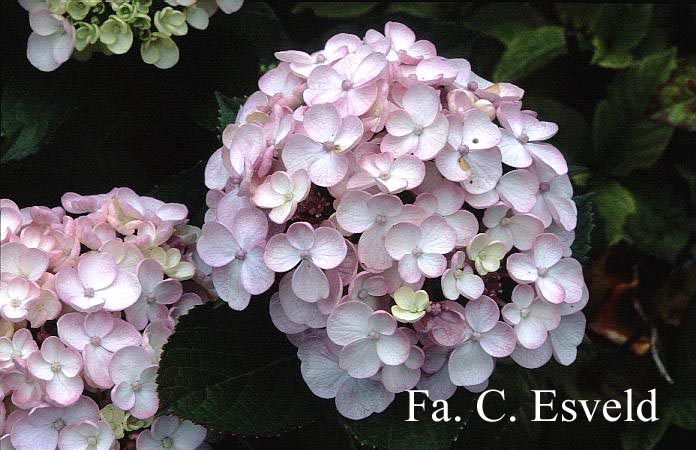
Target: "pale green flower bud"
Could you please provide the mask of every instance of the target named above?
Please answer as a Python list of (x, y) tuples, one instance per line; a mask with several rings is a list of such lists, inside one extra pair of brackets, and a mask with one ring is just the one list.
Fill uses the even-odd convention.
[(66, 12), (67, 4), (68, 0), (48, 0), (48, 7), (50, 11), (54, 14), (58, 15), (62, 15)]
[(91, 7), (88, 1), (82, 0), (72, 0), (67, 3), (67, 7), (66, 10), (72, 19), (79, 21), (85, 18), (89, 12)]
[(166, 7), (161, 10), (156, 12), (154, 16), (154, 23), (159, 32), (168, 36), (172, 35), (181, 36), (186, 34), (188, 30), (186, 22), (186, 17), (184, 13), (170, 7)]
[(152, 0), (135, 0), (134, 3), (137, 7), (138, 11), (141, 13), (147, 13), (152, 4)]
[(108, 0), (109, 5), (110, 3), (111, 8), (113, 11), (117, 11), (119, 7), (125, 3), (127, 3), (130, 1), (128, 0)]
[(138, 11), (136, 5), (129, 3), (124, 3), (118, 7), (116, 11), (116, 16), (118, 17), (127, 23), (131, 23), (138, 15)]
[(131, 27), (141, 30), (149, 30), (151, 26), (151, 18), (146, 14), (142, 13), (138, 13), (131, 23)]
[(165, 69), (173, 67), (178, 61), (179, 57), (179, 49), (170, 37), (160, 32), (153, 32), (149, 40), (145, 41), (141, 44), (141, 55), (145, 63), (152, 64), (161, 69)]
[[(92, 7), (92, 12), (97, 15), (103, 14), (106, 8), (103, 2), (97, 0), (96, 4)], [(96, 17), (92, 17), (93, 20)]]
[(99, 38), (101, 42), (107, 46), (108, 50), (115, 54), (121, 54), (125, 53), (130, 49), (133, 39), (133, 34), (130, 26), (121, 19), (114, 15), (113, 15), (101, 25)]
[(154, 418), (152, 417), (145, 419), (138, 419), (134, 417), (129, 414), (126, 414), (126, 417), (123, 423), (124, 430), (128, 432), (135, 431), (140, 429), (149, 427), (152, 423)]
[(122, 410), (112, 404), (108, 404), (100, 411), (100, 415), (102, 419), (110, 426), (114, 433), (116, 439), (120, 439), (124, 437), (124, 423), (126, 420), (126, 413)]
[(195, 5), (185, 8), (186, 22), (194, 28), (200, 30), (204, 30), (208, 27), (209, 23), (209, 16), (206, 10)]
[(93, 44), (97, 42), (99, 38), (100, 29), (98, 25), (88, 23), (84, 22), (80, 22), (77, 24), (75, 35), (75, 47), (77, 51), (82, 51), (89, 45)]

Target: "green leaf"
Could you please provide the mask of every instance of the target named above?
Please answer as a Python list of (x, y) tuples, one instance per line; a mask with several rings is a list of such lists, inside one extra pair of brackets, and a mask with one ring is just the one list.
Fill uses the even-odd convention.
[(253, 298), (249, 308), (241, 312), (233, 311), (224, 303), (208, 304), (197, 307), (181, 319), (169, 341), (165, 346), (159, 369), (158, 386), (162, 413), (171, 413), (217, 430), (245, 435), (271, 436), (299, 427), (312, 421), (323, 412), (321, 400), (311, 394), (300, 376), (299, 365), (295, 347), (270, 322), (266, 298)]
[(641, 42), (648, 32), (651, 20), (653, 6), (649, 4), (604, 4), (599, 9), (596, 14), (592, 29), (594, 36), (592, 40), (595, 51), (591, 63), (604, 67), (617, 69), (629, 67), (634, 59), (630, 51)]
[(587, 151), (591, 144), (591, 136), (589, 124), (585, 116), (575, 109), (555, 100), (540, 97), (530, 96), (525, 96), (524, 106), (537, 112), (540, 120), (549, 121), (556, 123), (560, 129), (550, 142), (559, 148), (571, 163), (585, 162), (584, 159), (588, 153)]
[(356, 18), (368, 13), (379, 4), (376, 2), (298, 2), (292, 10), (293, 13), (300, 13), (306, 11), (312, 11), (318, 18), (333, 19), (345, 19)]
[(591, 238), (594, 227), (593, 207), (592, 198), (595, 193), (589, 193), (572, 198), (576, 204), (578, 212), (577, 221), (577, 225), (575, 229), (575, 239), (572, 245), (572, 253), (573, 257), (583, 264), (587, 262), (591, 245)]
[(245, 40), (255, 50), (261, 64), (269, 64), (277, 62), (273, 53), (288, 46), (289, 39), (284, 26), (278, 18), (272, 8), (266, 2), (246, 2), (241, 10), (224, 18), (229, 22), (231, 27), (241, 39)]
[(508, 46), (512, 45), (511, 44), (518, 34), (527, 31), (532, 31), (536, 26), (546, 25), (546, 20), (532, 8), (522, 3), (494, 2), (485, 4), (471, 13), (464, 21), (464, 26), (472, 30), (478, 31), (483, 34), (498, 40)]
[(696, 132), (696, 57), (691, 57), (680, 60), (675, 71), (670, 79), (660, 90), (657, 97), (658, 108), (656, 112), (651, 115), (652, 119), (669, 125), (686, 129), (687, 131)]
[(660, 180), (629, 180), (632, 184), (625, 184), (631, 191), (636, 205), (636, 214), (628, 220), (627, 230), (637, 246), (646, 252), (662, 259), (673, 261), (676, 255), (687, 242), (690, 230), (690, 223), (693, 227), (693, 219), (690, 220), (687, 205), (686, 193), (677, 192), (668, 184)]
[(549, 63), (556, 57), (566, 52), (566, 44), (563, 28), (556, 26), (545, 26), (518, 33), (510, 42), (507, 49), (503, 54), (494, 71), (493, 77), (494, 81), (513, 81), (521, 79), (537, 71)]
[[(354, 421), (345, 419), (344, 424), (349, 433), (355, 437), (362, 445), (389, 450), (447, 450), (457, 438), (460, 429), (465, 427), (472, 412), (472, 395), (459, 391), (449, 402), (449, 414), (452, 419), (448, 422), (433, 422), (431, 415), (433, 410), (430, 406), (431, 402), (423, 394), (417, 394), (414, 400), (418, 403), (425, 401), (427, 411), (415, 407), (415, 417), (419, 422), (407, 422), (409, 410), (408, 399), (408, 394), (399, 394), (387, 410), (379, 414), (374, 414), (365, 419)], [(455, 414), (460, 416), (461, 422), (454, 421)]]
[(215, 92), (215, 96), (218, 106), (218, 130), (221, 134), (229, 124), (235, 123), (237, 114), (240, 108), (246, 100), (246, 98), (241, 98), (237, 97), (231, 98), (226, 96), (220, 92)]
[(665, 82), (676, 65), (674, 49), (668, 49), (662, 52), (648, 56), (632, 67), (616, 76), (608, 88), (608, 98), (599, 102), (593, 121), (592, 131), (595, 155), (594, 159), (602, 162), (602, 168), (616, 175), (627, 175), (635, 169), (651, 167), (660, 157), (671, 136), (671, 130), (665, 126), (648, 121), (645, 117), (647, 108), (659, 85)]
[(408, 14), (414, 17), (423, 18), (452, 18), (451, 14), (456, 14), (456, 8), (458, 8), (462, 5), (450, 2), (391, 2), (388, 7), (386, 12), (389, 14), (397, 14), (401, 13)]
[(633, 195), (616, 181), (610, 180), (600, 185), (596, 190), (593, 200), (598, 215), (602, 221), (602, 228), (608, 245), (612, 245), (620, 241), (624, 235), (624, 225), (628, 216), (636, 213), (636, 204)]
[(63, 123), (65, 123), (74, 111), (89, 100), (89, 94), (79, 89), (80, 83), (72, 77), (82, 78), (86, 75), (75, 74), (74, 66), (63, 68), (57, 73), (48, 75), (32, 68), (30, 73), (17, 73), (13, 68), (15, 64), (7, 63), (3, 75), (3, 84), (1, 104), (0, 131), (3, 141), (0, 147), (0, 163), (23, 159), (40, 151), (50, 140)]

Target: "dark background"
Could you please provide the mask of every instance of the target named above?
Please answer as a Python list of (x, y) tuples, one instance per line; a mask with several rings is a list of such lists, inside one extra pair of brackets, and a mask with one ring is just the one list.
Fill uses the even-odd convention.
[[(272, 51), (287, 49), (319, 50), (327, 38), (340, 31), (363, 35), (368, 28), (382, 29), (387, 19), (405, 22), (422, 39), (433, 40), (442, 56), (467, 58), (477, 74), (492, 79), (517, 30), (537, 30), (543, 26), (561, 27), (566, 44), (514, 82), (526, 90), (525, 103), (540, 111), (541, 118), (558, 122), (562, 130), (553, 142), (569, 157), (577, 195), (588, 194), (595, 227), (586, 231), (593, 243), (584, 266), (592, 294), (588, 309), (588, 336), (574, 367), (543, 372), (554, 379), (530, 378), (527, 384), (550, 388), (543, 380), (589, 398), (612, 398), (631, 386), (640, 391), (657, 387), (663, 421), (659, 426), (603, 422), (527, 426), (487, 425), (474, 419), (460, 433), (455, 448), (645, 448), (680, 449), (692, 445), (695, 414), (694, 365), (683, 367), (696, 353), (694, 330), (694, 279), (696, 148), (693, 131), (696, 121), (695, 31), (694, 6), (662, 4), (653, 6), (643, 30), (625, 30), (633, 19), (619, 10), (598, 12), (598, 5), (543, 5), (468, 3), (401, 3), (312, 5), (298, 2), (246, 3), (240, 12), (229, 16), (217, 13), (206, 31), (193, 30), (176, 41), (182, 53), (178, 65), (165, 71), (143, 64), (136, 48), (121, 56), (94, 55), (87, 63), (71, 60), (50, 74), (32, 68), (24, 57), (29, 29), (27, 13), (13, 0), (2, 1), (2, 171), (0, 197), (13, 199), (21, 206), (59, 204), (62, 192), (99, 193), (118, 185), (188, 205), (195, 222), (200, 220), (205, 192), (201, 174), (208, 156), (220, 145), (217, 92), (228, 98), (241, 97), (256, 91), (256, 80), (273, 61)], [(612, 91), (641, 60), (673, 47), (677, 69), (654, 89), (626, 91), (645, 100), (647, 107), (620, 120), (618, 143), (602, 146), (596, 135), (604, 120), (594, 118), (601, 101), (621, 97)], [(359, 448), (340, 420), (331, 418), (274, 438), (226, 437), (217, 448), (289, 449), (294, 448)], [(627, 51), (633, 60), (623, 68), (594, 60), (596, 38), (617, 49), (626, 38), (620, 31), (641, 35)], [(675, 89), (681, 102), (692, 101), (681, 120), (667, 120), (659, 114), (670, 105), (668, 97)], [(650, 135), (640, 135), (632, 127), (638, 123), (674, 129), (664, 143), (655, 145)], [(668, 373), (681, 376), (674, 388), (658, 370), (650, 350), (653, 344)], [(648, 161), (629, 171), (619, 169), (634, 160)], [(678, 396), (689, 401), (671, 405)]]

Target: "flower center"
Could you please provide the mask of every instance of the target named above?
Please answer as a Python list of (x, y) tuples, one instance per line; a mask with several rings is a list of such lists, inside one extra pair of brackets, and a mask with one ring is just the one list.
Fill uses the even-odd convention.
[(439, 315), (442, 310), (442, 306), (438, 303), (432, 303), (427, 307), (426, 311), (430, 313), (433, 317)]
[(18, 308), (21, 304), (21, 300), (15, 298), (10, 301), (10, 305), (14, 308)]
[(520, 311), (520, 315), (522, 318), (526, 318), (529, 314), (529, 309), (527, 308), (522, 308)]
[(97, 336), (92, 336), (90, 339), (90, 343), (95, 346), (100, 346), (101, 344), (101, 338)]
[(390, 176), (389, 172), (381, 172), (378, 177), (379, 179), (383, 180), (387, 180), (391, 177)]
[(505, 217), (500, 221), (501, 226), (505, 227), (509, 225), (511, 223), (511, 219), (507, 217)]
[(416, 247), (412, 252), (412, 255), (416, 257), (420, 257), (423, 253), (423, 252), (420, 248)]
[(11, 354), (11, 358), (13, 359), (18, 358), (22, 355), (21, 354), (18, 350), (13, 350)]
[(344, 91), (347, 91), (353, 88), (353, 83), (349, 80), (343, 80), (341, 87)]
[(369, 334), (369, 338), (373, 340), (378, 340), (380, 336), (380, 335), (377, 331), (373, 331)]
[(548, 268), (544, 267), (540, 267), (542, 268), (538, 268), (538, 276), (543, 277), (544, 277), (548, 275)]
[(306, 260), (308, 259), (310, 255), (308, 251), (306, 250), (304, 250), (300, 252), (300, 255), (301, 259)]
[(455, 269), (454, 271), (454, 275), (455, 279), (460, 279), (464, 274), (463, 270), (461, 269)]
[(472, 340), (477, 342), (480, 341), (481, 337), (481, 334), (477, 331), (473, 333), (471, 338)]
[(292, 200), (294, 195), (293, 194), (292, 192), (288, 192), (284, 194), (284, 198), (285, 202), (288, 202)]
[(418, 136), (422, 135), (423, 131), (423, 127), (420, 125), (416, 125), (412, 133)]
[(84, 296), (89, 298), (93, 298), (95, 294), (95, 292), (93, 288), (89, 287), (85, 287), (84, 290)]
[(518, 139), (522, 144), (526, 144), (529, 140), (529, 136), (524, 133), (522, 133), (519, 137)]
[(235, 255), (235, 259), (240, 260), (244, 260), (246, 253), (244, 250), (241, 249), (237, 251)]
[(326, 61), (326, 57), (322, 54), (320, 54), (316, 56), (316, 62), (319, 63), (324, 63)]
[(65, 426), (65, 422), (61, 419), (57, 419), (53, 424), (54, 428), (58, 431), (62, 430)]
[(385, 216), (379, 215), (377, 217), (376, 215), (375, 222), (377, 224), (384, 224), (386, 221), (387, 220)]
[(459, 148), (459, 153), (463, 156), (467, 155), (470, 151), (470, 150), (469, 146), (465, 144), (461, 144), (461, 145)]
[(94, 436), (89, 436), (87, 439), (87, 441), (88, 445), (93, 446), (95, 446), (97, 443), (97, 438)]
[(366, 290), (362, 289), (358, 292), (358, 298), (362, 300), (368, 298), (369, 294)]
[(140, 391), (142, 386), (139, 381), (136, 381), (131, 384), (132, 391), (136, 392)]
[(146, 296), (146, 301), (149, 303), (153, 303), (156, 299), (155, 295), (151, 293)]
[(62, 368), (60, 363), (56, 362), (53, 362), (50, 367), (53, 372), (56, 373), (60, 372)]
[(476, 81), (470, 81), (467, 85), (467, 89), (470, 91), (475, 91), (478, 89), (478, 85)]
[(541, 192), (545, 192), (549, 191), (550, 187), (549, 183), (547, 182), (541, 182), (539, 185), (539, 189)]
[(168, 437), (166, 437), (162, 439), (161, 443), (163, 448), (172, 448), (174, 443), (173, 442), (172, 438)]

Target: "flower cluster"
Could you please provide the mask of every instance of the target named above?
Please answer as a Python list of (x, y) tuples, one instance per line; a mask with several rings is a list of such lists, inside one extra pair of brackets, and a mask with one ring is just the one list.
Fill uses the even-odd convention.
[(222, 135), (223, 146), (212, 155), (205, 170), (209, 209), (197, 250), (203, 264), (199, 270), (211, 274), (215, 290), (233, 309), (244, 309), (252, 297), (274, 287), (269, 307), (274, 324), (299, 348), (302, 374), (311, 391), (322, 398), (334, 398), (340, 414), (356, 420), (384, 410), (398, 393), (417, 386), (429, 390), (431, 398), (449, 398), (459, 385), (476, 392), (486, 386), (497, 359), (509, 356), (525, 368), (541, 367), (553, 356), (564, 365), (572, 362), (586, 326), (581, 310), (588, 298), (580, 263), (570, 257), (577, 212), (563, 155), (547, 141), (557, 132), (557, 125), (537, 119), (537, 113), (522, 108), (523, 89), (508, 83), (491, 83), (474, 74), (466, 60), (440, 58), (433, 43), (417, 39), (407, 26), (389, 21), (383, 33), (370, 29), (363, 38), (343, 33), (330, 38), (323, 49), (311, 54), (292, 50), (275, 53), (280, 63), (261, 77), (258, 91), (251, 95)]
[(29, 12), (29, 21), (32, 31), (28, 39), (27, 56), (31, 64), (42, 71), (53, 71), (74, 55), (76, 59), (88, 59), (94, 51), (109, 55), (126, 53), (131, 47), (135, 38), (140, 39), (140, 50), (143, 61), (161, 69), (171, 68), (179, 61), (179, 49), (171, 37), (187, 35), (189, 26), (201, 30), (207, 29), (209, 18), (220, 9), (228, 15), (241, 9), (243, 0), (166, 0), (160, 3), (149, 0), (18, 0), (21, 6)]
[(109, 450), (118, 439), (133, 438), (138, 429), (137, 448), (143, 450), (166, 448), (194, 449), (204, 440), (205, 428), (171, 417), (154, 418), (158, 408), (156, 374), (162, 347), (172, 333), (178, 318), (196, 305), (208, 300), (207, 290), (192, 281), (195, 277), (205, 285), (205, 279), (197, 276), (192, 259), (199, 229), (187, 225), (187, 208), (181, 204), (169, 203), (138, 195), (128, 188), (117, 188), (106, 194), (85, 196), (67, 192), (62, 199), (62, 209), (37, 206), (20, 209), (12, 200), (0, 200), (0, 393), (4, 401), (0, 405), (0, 447), (18, 450), (89, 449)]

